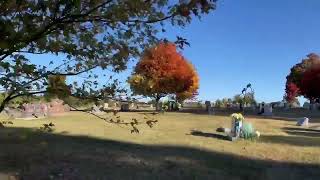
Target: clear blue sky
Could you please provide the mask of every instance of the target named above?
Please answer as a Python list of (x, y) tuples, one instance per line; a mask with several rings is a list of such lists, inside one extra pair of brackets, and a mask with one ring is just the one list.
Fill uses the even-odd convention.
[[(206, 100), (215, 100), (218, 98), (231, 97), (240, 92), (245, 85), (250, 82), (255, 90), (258, 101), (264, 101), (268, 102), (281, 100), (284, 94), (285, 78), (292, 66), (300, 61), (304, 57), (311, 52), (320, 53), (320, 0), (222, 0), (218, 0), (218, 5), (215, 11), (201, 20), (196, 20), (184, 29), (174, 29), (169, 27), (165, 36), (174, 39), (176, 35), (180, 35), (188, 39), (192, 46), (187, 48), (182, 52), (186, 58), (194, 64), (200, 76), (200, 91), (199, 99)], [(31, 58), (35, 61), (41, 62), (42, 58), (51, 59), (58, 59), (55, 56), (45, 55), (45, 57), (36, 56)], [(117, 76), (125, 79), (130, 73), (131, 67), (128, 71)]]
[[(200, 93), (199, 98), (205, 100), (205, 99), (214, 100), (218, 98), (231, 97), (242, 90), (242, 89), (248, 82), (252, 83), (258, 101), (274, 101), (281, 100), (284, 94), (285, 78), (292, 66), (300, 61), (304, 57), (311, 52), (320, 53), (320, 0), (269, 0), (265, 1), (259, 0), (218, 0), (218, 5), (216, 11), (199, 21), (194, 21), (190, 26), (179, 32), (190, 41), (191, 47), (184, 50), (183, 53), (196, 67), (200, 76)], [(169, 31), (167, 35), (172, 36), (178, 31)]]

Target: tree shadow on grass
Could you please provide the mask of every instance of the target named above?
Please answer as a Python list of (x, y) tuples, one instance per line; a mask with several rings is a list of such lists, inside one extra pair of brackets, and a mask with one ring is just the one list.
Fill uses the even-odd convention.
[(284, 127), (286, 128), (282, 128), (287, 134), (299, 136), (303, 136), (316, 137), (320, 137), (320, 130), (314, 129), (300, 128), (296, 128)]
[(17, 172), (24, 180), (43, 179), (65, 179), (69, 180), (94, 179), (113, 179), (117, 180), (126, 179), (130, 180), (141, 179), (155, 180), (164, 179), (184, 180), (193, 179), (236, 179), (251, 180), (261, 179), (265, 180), (278, 179), (295, 179), (299, 180), (307, 177), (310, 179), (319, 179), (320, 175), (320, 165), (280, 162), (265, 160), (258, 160), (245, 157), (241, 157), (225, 153), (210, 151), (206, 151), (188, 147), (184, 147), (161, 145), (142, 145), (103, 139), (99, 139), (82, 136), (67, 136), (59, 134), (49, 134), (33, 131), (35, 130), (24, 128), (2, 128), (0, 131), (0, 173), (10, 173)]
[(207, 137), (219, 139), (224, 140), (228, 140), (228, 137), (224, 135), (212, 133), (207, 133), (200, 131), (196, 130), (192, 130), (190, 134), (191, 135), (196, 136)]
[(311, 137), (299, 136), (288, 136), (276, 135), (278, 136), (270, 135), (263, 135), (259, 138), (259, 142), (271, 143), (280, 144), (285, 144), (297, 146), (304, 146), (302, 147), (309, 146), (320, 146), (320, 138)]

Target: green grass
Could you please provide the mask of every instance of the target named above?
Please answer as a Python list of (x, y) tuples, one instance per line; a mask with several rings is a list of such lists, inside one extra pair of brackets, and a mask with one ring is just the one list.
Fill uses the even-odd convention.
[[(297, 128), (294, 121), (278, 118), (274, 119), (258, 118), (250, 115), (245, 121), (251, 122), (257, 130), (261, 131), (261, 139), (254, 141), (248, 141), (240, 140), (236, 142), (231, 142), (224, 139), (224, 135), (214, 131), (219, 127), (229, 127), (231, 123), (229, 117), (225, 115), (215, 116), (187, 113), (166, 113), (162, 115), (157, 115), (158, 122), (152, 130), (146, 126), (139, 127), (141, 134), (130, 134), (130, 128), (108, 124), (92, 116), (80, 113), (71, 113), (66, 116), (39, 120), (14, 120), (14, 125), (9, 125), (5, 128), (0, 129), (0, 174), (18, 174), (25, 179), (169, 179), (287, 179), (320, 179), (320, 130), (301, 128)], [(54, 133), (42, 133), (35, 130), (43, 124), (52, 122), (56, 125)], [(134, 118), (142, 119), (142, 113), (135, 113), (120, 113), (122, 119), (129, 119)], [(320, 120), (314, 117), (311, 126), (320, 127)]]

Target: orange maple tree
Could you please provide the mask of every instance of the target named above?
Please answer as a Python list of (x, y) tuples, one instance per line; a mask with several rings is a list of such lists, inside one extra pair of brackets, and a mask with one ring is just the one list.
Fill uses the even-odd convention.
[(157, 103), (160, 99), (160, 98), (170, 94), (176, 95), (177, 100), (182, 101), (186, 99), (190, 98), (197, 94), (197, 91), (199, 87), (199, 78), (195, 69), (193, 65), (190, 63), (178, 52), (176, 47), (174, 43), (166, 42), (162, 42), (158, 44), (158, 45), (146, 50), (140, 60), (136, 66), (134, 71), (132, 75), (128, 81), (132, 90), (134, 94), (147, 96), (155, 98)]

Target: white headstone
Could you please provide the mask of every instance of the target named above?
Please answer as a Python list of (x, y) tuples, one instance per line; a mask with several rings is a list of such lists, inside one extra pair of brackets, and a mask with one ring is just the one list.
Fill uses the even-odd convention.
[(271, 105), (269, 104), (265, 104), (264, 107), (264, 113), (261, 115), (268, 116), (272, 116), (273, 114), (273, 109)]
[(303, 126), (308, 127), (309, 123), (309, 118), (305, 117), (300, 119), (299, 119), (297, 123), (297, 126)]
[(103, 109), (106, 110), (109, 108), (109, 104), (108, 103), (104, 103)]
[(209, 107), (208, 114), (210, 115), (214, 115), (214, 108), (213, 107)]
[(211, 106), (211, 102), (209, 101), (205, 101), (206, 109), (206, 111), (210, 113)]
[(240, 136), (240, 132), (242, 127), (242, 121), (237, 121), (233, 119), (232, 122), (231, 127), (231, 131), (228, 137), (229, 137), (229, 139), (233, 141), (237, 140)]

